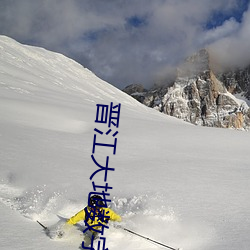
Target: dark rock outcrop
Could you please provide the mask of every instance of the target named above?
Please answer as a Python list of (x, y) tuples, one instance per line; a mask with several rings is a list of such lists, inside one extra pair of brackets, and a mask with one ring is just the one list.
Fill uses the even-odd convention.
[(203, 49), (194, 55), (188, 58), (177, 70), (177, 76), (171, 87), (167, 86), (155, 87), (147, 91), (141, 86), (129, 88), (135, 90), (128, 93), (139, 101), (148, 106), (156, 109), (168, 115), (174, 116), (197, 125), (228, 128), (243, 129), (248, 129), (250, 126), (250, 109), (245, 101), (235, 97), (233, 94), (240, 93), (246, 98), (250, 96), (250, 92), (249, 88), (250, 82), (250, 67), (244, 70), (240, 70), (217, 74), (211, 69), (209, 54), (207, 50)]

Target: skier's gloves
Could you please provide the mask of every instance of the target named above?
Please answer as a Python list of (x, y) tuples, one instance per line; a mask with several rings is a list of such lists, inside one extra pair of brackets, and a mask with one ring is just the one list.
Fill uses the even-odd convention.
[(64, 231), (60, 230), (55, 233), (57, 233), (57, 237), (60, 238), (62, 238), (65, 233)]

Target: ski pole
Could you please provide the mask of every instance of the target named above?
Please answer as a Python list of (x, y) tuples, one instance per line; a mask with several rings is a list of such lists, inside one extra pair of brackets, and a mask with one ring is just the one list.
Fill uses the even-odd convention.
[(48, 228), (42, 224), (42, 223), (37, 220), (37, 223), (43, 227), (45, 229), (43, 230), (48, 230)]
[(178, 248), (174, 248), (161, 243), (156, 241), (144, 236), (130, 230), (125, 228), (121, 227), (122, 229), (130, 233), (138, 236), (143, 238), (147, 240), (155, 243), (162, 246), (172, 250), (182, 250)]

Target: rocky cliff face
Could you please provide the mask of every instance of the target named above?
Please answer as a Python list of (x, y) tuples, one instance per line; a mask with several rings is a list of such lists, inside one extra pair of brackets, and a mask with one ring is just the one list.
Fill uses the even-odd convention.
[[(240, 93), (247, 98), (250, 97), (249, 84), (250, 86), (250, 66), (248, 69), (226, 72), (215, 75), (210, 66), (209, 54), (207, 50), (202, 50), (190, 57), (178, 68), (176, 80), (170, 87), (168, 86), (155, 87), (148, 91), (138, 84), (135, 92), (131, 91), (129, 94), (144, 104), (166, 114), (179, 118), (197, 125), (216, 127), (244, 129), (250, 128), (250, 110), (246, 102), (235, 97), (233, 94)], [(132, 85), (127, 88), (127, 92), (135, 87)]]
[(247, 67), (243, 69), (229, 70), (223, 73), (221, 73), (217, 74), (219, 80), (223, 82), (230, 93), (234, 94), (238, 94), (239, 92), (243, 96), (249, 100), (250, 100), (250, 66)]

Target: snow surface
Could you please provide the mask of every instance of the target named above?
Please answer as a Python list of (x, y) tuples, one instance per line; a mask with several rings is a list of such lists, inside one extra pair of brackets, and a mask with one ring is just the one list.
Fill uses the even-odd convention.
[[(111, 192), (112, 200), (111, 207), (123, 217), (122, 226), (172, 247), (180, 247), (184, 250), (225, 250), (250, 250), (250, 183), (249, 150), (250, 136), (248, 132), (194, 126), (163, 114), (142, 105), (124, 93), (98, 78), (91, 72), (75, 62), (61, 55), (39, 48), (22, 45), (7, 37), (0, 36), (0, 198), (1, 225), (0, 249), (77, 249), (83, 240), (80, 229), (73, 226), (63, 239), (49, 239), (35, 220), (39, 220), (49, 227), (53, 227), (59, 220), (58, 215), (68, 218), (84, 207), (87, 202), (88, 193), (94, 190), (89, 177), (97, 169), (91, 158), (94, 133), (94, 128), (102, 129), (102, 125), (95, 123), (96, 104), (121, 103), (121, 114), (116, 155), (111, 154), (110, 148), (99, 147), (95, 153), (99, 161), (109, 155), (110, 159), (109, 167), (114, 167), (116, 171), (108, 173), (108, 184), (113, 187)], [(164, 248), (160, 246), (111, 226), (103, 234), (107, 238), (106, 247), (112, 250), (142, 249), (147, 250)], [(96, 183), (103, 184), (103, 175), (99, 173), (94, 178)]]

